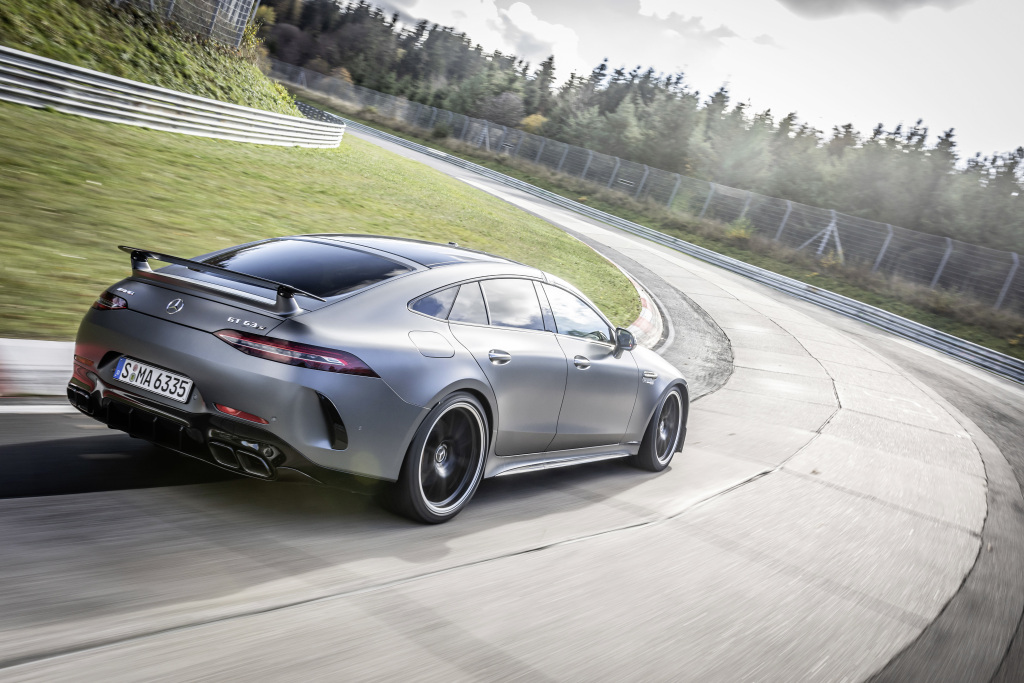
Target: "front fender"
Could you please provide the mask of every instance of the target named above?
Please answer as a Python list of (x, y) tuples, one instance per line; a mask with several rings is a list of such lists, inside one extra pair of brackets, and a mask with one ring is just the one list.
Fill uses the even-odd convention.
[[(624, 438), (625, 442), (640, 442), (656, 408), (672, 388), (680, 387), (683, 393), (684, 421), (683, 425), (685, 429), (689, 408), (689, 393), (686, 379), (678, 369), (650, 350), (639, 348), (633, 351), (641, 376), (641, 380), (635, 405)], [(644, 378), (645, 371), (653, 372), (657, 377), (651, 378)]]

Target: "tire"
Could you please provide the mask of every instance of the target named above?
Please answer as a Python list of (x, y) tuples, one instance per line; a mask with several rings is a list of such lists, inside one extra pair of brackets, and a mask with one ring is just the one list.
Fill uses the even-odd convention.
[(659, 473), (669, 465), (675, 453), (681, 450), (686, 431), (684, 422), (685, 410), (683, 394), (679, 387), (673, 387), (665, 396), (655, 411), (646, 430), (637, 454), (631, 458), (631, 463), (642, 469)]
[(469, 393), (459, 392), (451, 395), (431, 410), (420, 426), (408, 449), (399, 478), (390, 493), (389, 507), (415, 521), (432, 524), (444, 523), (457, 515), (473, 496), (482, 478), (489, 434), (485, 411), (479, 401)]

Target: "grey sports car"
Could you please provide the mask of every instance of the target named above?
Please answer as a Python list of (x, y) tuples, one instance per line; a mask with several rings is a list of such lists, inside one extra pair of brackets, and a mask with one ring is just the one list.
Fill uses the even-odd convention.
[[(411, 518), (430, 523), (445, 522), (465, 507), (483, 478), (622, 457), (651, 472), (663, 470), (684, 442), (688, 409), (687, 383), (679, 371), (653, 352), (637, 346), (632, 333), (613, 326), (580, 292), (556, 276), (498, 257), (450, 245), (366, 235), (318, 234), (263, 240), (187, 259), (129, 247), (133, 274), (102, 293), (80, 324), (68, 397), (78, 409), (116, 429), (235, 472), (262, 479), (331, 484), (349, 483), (353, 475), (385, 481), (386, 499)], [(171, 264), (153, 271), (150, 260)]]

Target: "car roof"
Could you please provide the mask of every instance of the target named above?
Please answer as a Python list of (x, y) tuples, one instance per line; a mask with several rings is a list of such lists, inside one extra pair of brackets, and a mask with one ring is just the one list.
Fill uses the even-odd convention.
[(516, 263), (515, 261), (483, 252), (463, 248), (452, 242), (446, 245), (413, 239), (360, 234), (310, 234), (303, 237), (312, 237), (359, 246), (394, 255), (414, 262), (429, 268), (462, 263), (496, 262), (501, 263)]

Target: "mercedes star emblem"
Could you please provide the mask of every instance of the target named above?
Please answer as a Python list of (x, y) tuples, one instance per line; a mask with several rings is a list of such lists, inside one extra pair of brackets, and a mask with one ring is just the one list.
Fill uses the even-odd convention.
[(184, 306), (184, 301), (180, 298), (178, 298), (173, 300), (167, 305), (166, 310), (168, 314), (174, 314), (182, 310)]

